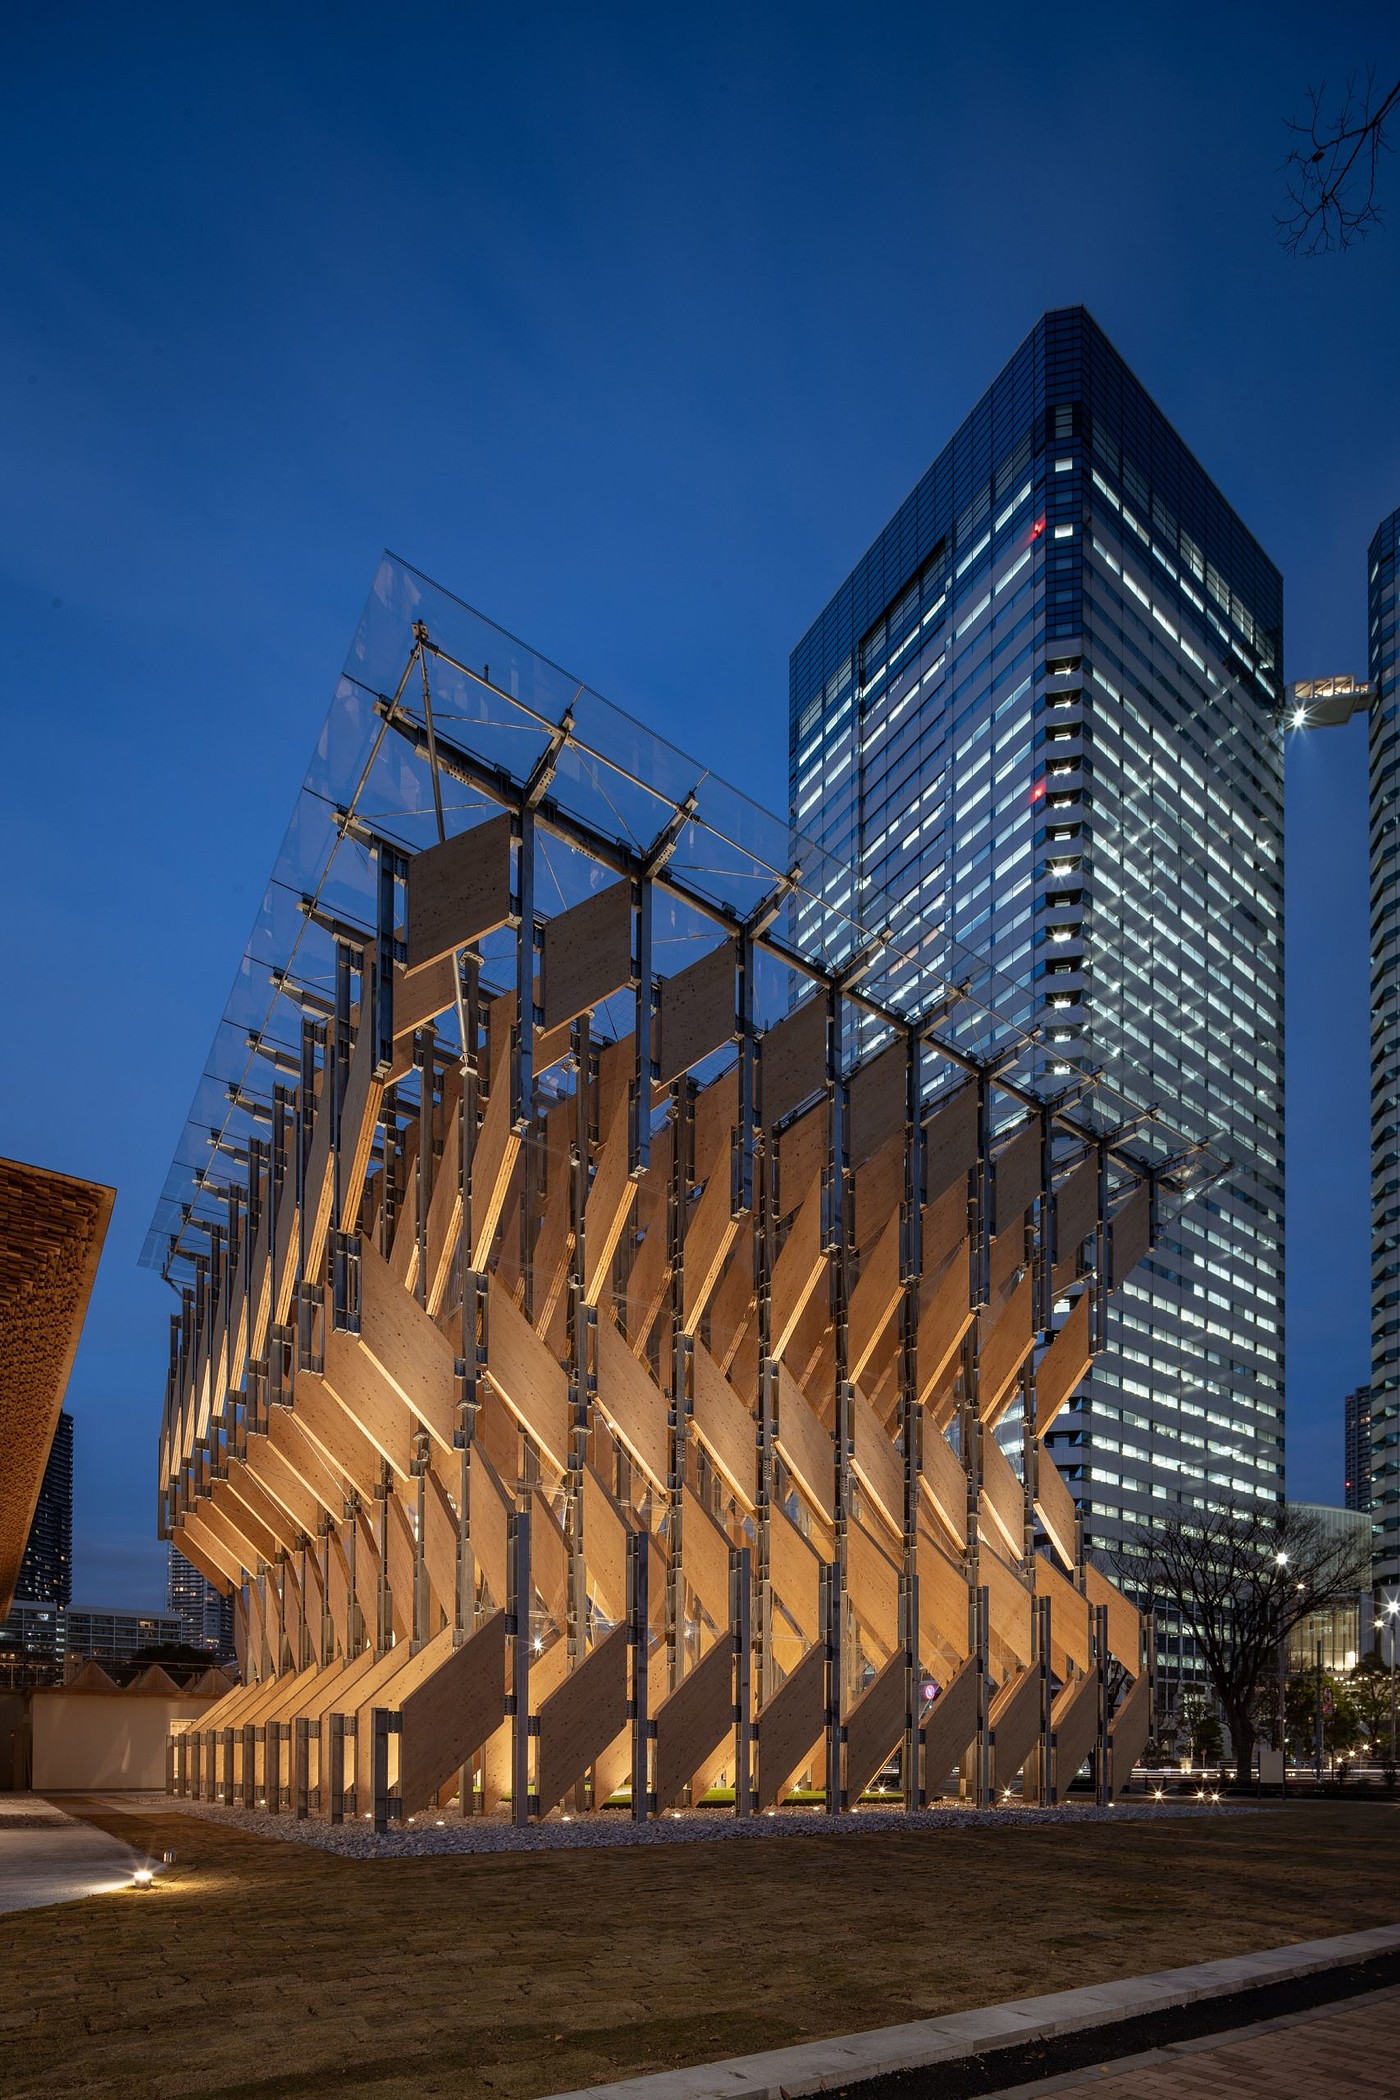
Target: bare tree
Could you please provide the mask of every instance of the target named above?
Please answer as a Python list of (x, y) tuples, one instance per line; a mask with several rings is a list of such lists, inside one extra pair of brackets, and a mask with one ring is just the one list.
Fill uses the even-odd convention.
[(1308, 119), (1288, 122), (1295, 141), (1284, 163), (1289, 212), (1278, 221), (1281, 239), (1290, 253), (1312, 256), (1348, 247), (1382, 219), (1377, 193), (1381, 154), (1392, 150), (1389, 132), (1400, 120), (1400, 79), (1383, 91), (1371, 66), (1360, 81), (1353, 75), (1333, 116), (1325, 114), (1326, 84), (1308, 91)]
[(1151, 1601), (1172, 1603), (1197, 1645), (1230, 1732), (1238, 1778), (1249, 1779), (1257, 1733), (1256, 1696), (1292, 1629), (1322, 1604), (1362, 1586), (1365, 1576), (1351, 1541), (1330, 1534), (1319, 1518), (1294, 1505), (1280, 1504), (1272, 1517), (1261, 1517), (1256, 1508), (1231, 1501), (1208, 1513), (1175, 1504), (1137, 1531), (1132, 1550), (1120, 1562), (1121, 1573), (1134, 1587), (1144, 1585)]

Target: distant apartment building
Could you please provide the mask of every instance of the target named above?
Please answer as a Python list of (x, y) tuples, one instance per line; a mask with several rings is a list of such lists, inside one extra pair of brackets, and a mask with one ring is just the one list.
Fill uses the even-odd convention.
[(72, 1596), (72, 1562), (74, 1426), (72, 1414), (61, 1412), (47, 1461), (16, 1584), (16, 1599), (66, 1607)]
[[(1400, 509), (1379, 524), (1368, 549), (1368, 679), (1341, 674), (1292, 685), (1288, 721), (1294, 730), (1341, 726), (1358, 714), (1368, 715), (1369, 769), (1371, 1176), (1371, 1375), (1368, 1388), (1373, 1577), (1376, 1588), (1393, 1592), (1400, 1583), (1400, 603)], [(1348, 1428), (1348, 1481), (1352, 1478)]]
[(1087, 1547), (1112, 1550), (1165, 1503), (1274, 1505), (1283, 1495), (1283, 912), (1281, 580), (1273, 564), (1091, 317), (1079, 307), (1046, 314), (797, 644), (790, 662), (790, 791), (793, 822), (853, 874), (858, 915), (862, 886), (946, 929), (983, 970), (978, 987), (1061, 1050), (1065, 1075), (1101, 1058), (1142, 1115), (1162, 1101), (1198, 1113), (1234, 1163), (1227, 1177), (1164, 1230), (1154, 1253), (1107, 1311), (1106, 1346), (1050, 1440), (1078, 1506)]
[(235, 1654), (233, 1632), (233, 1598), (222, 1596), (207, 1579), (188, 1562), (172, 1541), (169, 1547), (167, 1587), (167, 1609), (180, 1618), (181, 1638), (188, 1646), (207, 1650), (220, 1661), (232, 1660)]
[(1369, 1385), (1363, 1384), (1346, 1395), (1344, 1401), (1344, 1503), (1347, 1510), (1370, 1514), (1372, 1506), (1371, 1394)]
[(126, 1668), (152, 1647), (180, 1643), (183, 1629), (178, 1615), (104, 1608), (70, 1607), (63, 1616), (64, 1660), (69, 1665), (93, 1660), (109, 1672)]

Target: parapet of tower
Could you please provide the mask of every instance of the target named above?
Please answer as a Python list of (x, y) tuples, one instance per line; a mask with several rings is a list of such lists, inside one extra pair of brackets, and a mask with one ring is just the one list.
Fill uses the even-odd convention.
[(245, 1683), (174, 1746), (173, 1784), (230, 1800), (385, 1821), (449, 1799), (528, 1817), (600, 1805), (623, 1786), (639, 1818), (728, 1782), (740, 1815), (775, 1804), (805, 1774), (837, 1810), (853, 1805), (894, 1753), (911, 1806), (963, 1782), (1052, 1801), (1091, 1755), (1103, 1794), (1123, 1784), (1149, 1728), (1150, 1649), (1139, 1614), (1085, 1558), (1072, 1500), (1045, 1442), (1103, 1337), (1106, 1306), (1169, 1217), (1223, 1169), (1207, 1128), (1128, 1104), (1105, 1071), (1067, 1060), (997, 1012), (986, 967), (906, 909), (840, 882), (816, 846), (398, 561), (383, 561), (182, 1138), (146, 1252), (180, 1290), (160, 1442), (160, 1496), (167, 1534), (236, 1605)]

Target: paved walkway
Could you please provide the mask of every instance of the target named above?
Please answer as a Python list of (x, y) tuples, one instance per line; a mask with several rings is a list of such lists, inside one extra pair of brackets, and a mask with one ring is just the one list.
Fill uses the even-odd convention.
[[(585, 2088), (554, 2100), (786, 2100), (839, 2088), (858, 2096), (862, 2082), (966, 2063), (967, 2059), (1104, 2029), (1265, 1988), (1290, 1991), (1306, 1978), (1400, 1953), (1400, 1927), (1392, 1925), (980, 2008), (974, 2010)], [(1268, 2037), (1282, 2055), (1266, 2076), (1244, 2065), (1229, 2085), (1192, 2063), (1183, 2044), (1147, 2053), (1141, 2071), (1127, 2071), (1127, 2059), (1002, 2092), (1092, 2091), (1099, 2100), (1166, 2100), (1169, 2095), (1260, 2094), (1271, 2100), (1308, 2100), (1333, 2093), (1400, 2095), (1400, 2059), (1390, 2038), (1381, 2046), (1368, 2037), (1359, 2052), (1369, 2063), (1382, 2065), (1388, 2082), (1318, 2086), (1292, 2075), (1300, 2037), (1281, 2034), (1277, 2018), (1230, 2039), (1220, 2033), (1193, 2046), (1207, 2052)], [(1320, 2057), (1331, 2066), (1338, 2060), (1324, 2033)], [(1313, 2018), (1312, 2014), (1289, 2015), (1289, 2025)], [(918, 2094), (919, 2080), (911, 2076), (906, 2091)], [(1389, 1990), (1369, 1997), (1391, 1999)]]
[(1197, 2038), (1098, 2067), (1004, 2090), (990, 2100), (1030, 2100), (1058, 2094), (1083, 2095), (1085, 2100), (1261, 2100), (1359, 2100), (1359, 2096), (1380, 2096), (1392, 2100), (1400, 2091), (1400, 1989), (1389, 1989), (1220, 2035)]
[(40, 1795), (0, 1794), (0, 1913), (53, 1905), (129, 1887), (134, 1869), (147, 1863), (127, 1845), (97, 1829), (64, 1814)]

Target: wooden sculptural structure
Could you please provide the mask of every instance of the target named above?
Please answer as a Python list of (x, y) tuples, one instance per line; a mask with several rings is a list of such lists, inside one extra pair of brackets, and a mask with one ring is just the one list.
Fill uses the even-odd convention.
[(1050, 1096), (950, 1038), (943, 987), (884, 998), (887, 935), (834, 962), (803, 930), (802, 842), (789, 835), (794, 867), (734, 904), (703, 894), (676, 863), (705, 826), (703, 786), (640, 844), (577, 812), (583, 738), (572, 714), (543, 720), (527, 766), (484, 755), (429, 685), (452, 679), (504, 714), (519, 704), (418, 626), (397, 692), (374, 699), (375, 740), (362, 781), (413, 768), (412, 842), (375, 815), (373, 794), (335, 812), (335, 855), (353, 855), (364, 909), (354, 921), (304, 897), (325, 965), (273, 971), (296, 1048), (251, 1034), (249, 1077), (227, 1091), (247, 1115), (231, 1179), (203, 1176), (204, 1215), (172, 1235), (172, 1278), (183, 1281), (160, 1445), (162, 1524), (187, 1558), (236, 1603), (244, 1683), (172, 1743), (171, 1786), (269, 1809), (405, 1817), (458, 1798), (464, 1813), (509, 1799), (515, 1819), (599, 1806), (624, 1787), (637, 1818), (692, 1801), (722, 1778), (743, 1814), (770, 1808), (806, 1776), (835, 1811), (852, 1806), (896, 1752), (909, 1806), (949, 1790), (1054, 1801), (1089, 1757), (1103, 1798), (1124, 1784), (1149, 1730), (1150, 1652), (1141, 1616), (1084, 1555), (1073, 1500), (1045, 1444), (1102, 1336), (1105, 1300), (1151, 1247), (1159, 1209), (1190, 1176), (1084, 1107), (1083, 1086)]

